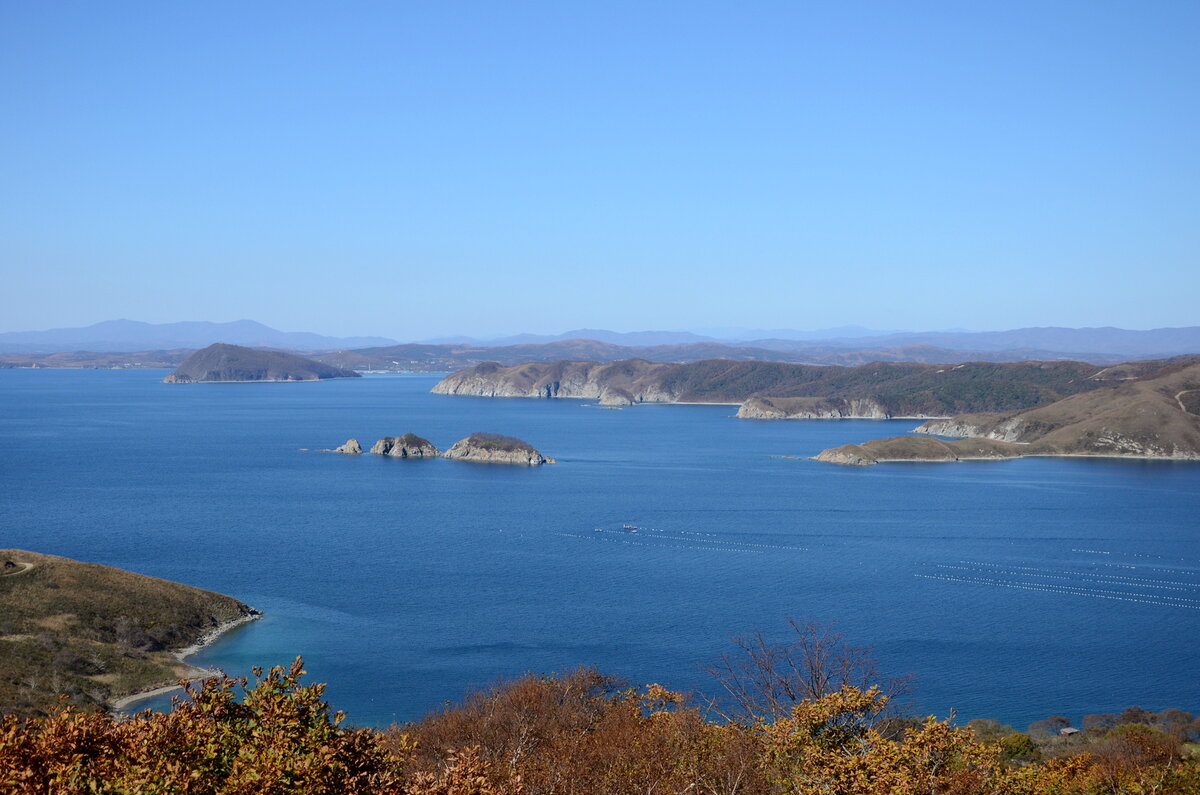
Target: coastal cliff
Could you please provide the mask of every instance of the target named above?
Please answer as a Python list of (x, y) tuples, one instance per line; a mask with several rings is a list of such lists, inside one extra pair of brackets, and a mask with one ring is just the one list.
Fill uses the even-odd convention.
[(488, 433), (476, 433), (457, 442), (443, 454), (444, 458), (485, 463), (513, 464), (531, 466), (536, 466), (548, 463), (555, 463), (554, 459), (543, 456), (540, 452), (524, 441), (512, 437)]
[(752, 396), (741, 405), (736, 416), (741, 419), (890, 419), (894, 416), (875, 400), (868, 398), (853, 399), (808, 397), (772, 397)]
[(627, 405), (644, 402), (673, 402), (674, 396), (662, 388), (655, 377), (674, 369), (675, 365), (636, 360), (609, 363), (560, 361), (553, 363), (530, 363), (505, 367), (493, 362), (486, 363), (448, 375), (432, 389), (435, 394), (492, 397), (548, 398), (576, 398), (596, 400), (605, 405)]
[[(905, 460), (934, 461), (1033, 456), (1092, 456), (1200, 460), (1200, 408), (1194, 397), (1200, 394), (1200, 362), (1173, 364), (1121, 384), (1071, 396), (1045, 406), (1014, 412), (964, 415), (929, 421), (914, 430), (925, 437), (896, 437), (825, 450), (816, 459), (833, 463), (867, 465), (879, 462)], [(944, 441), (931, 436), (959, 437), (954, 441)]]
[(667, 364), (636, 360), (605, 363), (567, 361), (503, 366), (493, 361), (447, 375), (432, 391), (437, 394), (497, 397), (590, 399), (608, 405), (684, 402), (742, 404), (737, 416), (744, 419), (934, 418), (972, 412), (1017, 410), (1050, 403), (1065, 397), (1119, 382), (1125, 371), (1077, 362), (971, 363), (957, 366), (880, 362), (854, 367), (720, 360), (708, 360), (687, 364)]
[(163, 379), (163, 383), (179, 384), (225, 382), (311, 381), (338, 378), (359, 378), (359, 373), (280, 351), (258, 349), (220, 343), (216, 343), (190, 355), (170, 374)]

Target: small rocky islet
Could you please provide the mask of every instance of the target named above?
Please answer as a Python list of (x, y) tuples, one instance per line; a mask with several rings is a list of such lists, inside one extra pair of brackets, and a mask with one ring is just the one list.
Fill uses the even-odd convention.
[[(397, 436), (380, 438), (370, 449), (370, 453), (394, 458), (409, 459), (425, 459), (441, 457), (456, 460), (475, 462), (535, 466), (550, 463), (557, 463), (555, 459), (545, 456), (530, 444), (514, 437), (493, 433), (474, 433), (460, 440), (443, 453), (427, 439), (410, 433)], [(358, 455), (364, 453), (358, 439), (352, 438), (330, 452), (352, 455)]]
[(393, 437), (385, 437), (377, 441), (369, 451), (373, 454), (382, 455), (397, 458), (435, 458), (441, 455), (441, 451), (427, 439), (411, 433), (406, 433), (401, 436)]

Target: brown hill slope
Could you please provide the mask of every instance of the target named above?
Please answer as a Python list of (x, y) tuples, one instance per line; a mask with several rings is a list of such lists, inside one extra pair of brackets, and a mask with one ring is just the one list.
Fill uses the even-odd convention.
[(115, 568), (20, 550), (0, 550), (0, 713), (32, 714), (45, 711), (64, 695), (79, 706), (98, 707), (121, 695), (172, 682), (180, 675), (194, 672), (172, 653), (192, 645), (226, 625), (256, 616), (258, 612), (232, 597)]
[(1170, 365), (1127, 382), (1068, 397), (1045, 406), (1014, 412), (964, 415), (927, 422), (915, 429), (917, 433), (966, 438), (948, 442), (933, 438), (897, 437), (825, 450), (816, 458), (835, 463), (870, 464), (882, 461), (911, 460), (925, 461), (1028, 456), (1108, 456), (1200, 460), (1200, 406), (1195, 401), (1200, 392), (1200, 362)]
[(358, 373), (295, 355), (278, 351), (249, 348), (221, 343), (217, 343), (194, 353), (182, 362), (176, 370), (164, 379), (164, 383), (234, 382), (255, 381), (306, 381), (326, 379), (359, 377)]

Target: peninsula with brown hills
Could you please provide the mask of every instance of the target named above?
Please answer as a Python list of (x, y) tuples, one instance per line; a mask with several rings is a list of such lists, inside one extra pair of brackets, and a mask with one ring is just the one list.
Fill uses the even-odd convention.
[(183, 657), (224, 631), (261, 615), (258, 611), (229, 596), (112, 567), (17, 549), (0, 550), (0, 713), (31, 715), (47, 712), (62, 699), (88, 710), (112, 706), (121, 698), (206, 673), (185, 663)]
[[(1123, 382), (1063, 398), (1047, 405), (1011, 412), (965, 414), (926, 422), (914, 430), (922, 436), (892, 437), (827, 449), (815, 457), (820, 461), (849, 465), (866, 465), (896, 461), (951, 461), (1042, 456), (1086, 456), (1143, 458), (1200, 461), (1200, 361), (1167, 364), (1150, 373), (1137, 373), (1138, 368), (1121, 367), (1109, 368), (1124, 378)], [(956, 437), (946, 441), (936, 436)]]

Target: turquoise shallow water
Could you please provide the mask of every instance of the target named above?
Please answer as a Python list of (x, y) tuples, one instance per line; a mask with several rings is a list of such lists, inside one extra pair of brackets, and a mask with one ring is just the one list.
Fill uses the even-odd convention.
[[(313, 680), (329, 682), (328, 698), (359, 724), (408, 720), (501, 676), (593, 664), (633, 680), (706, 691), (713, 687), (699, 666), (730, 650), (730, 636), (756, 628), (781, 637), (786, 615), (832, 621), (855, 643), (872, 645), (885, 672), (917, 674), (916, 706), (922, 712), (996, 718), (1021, 726), (1050, 714), (1080, 715), (1129, 707), (1200, 709), (1200, 685), (1192, 665), (1200, 646), (1200, 465), (1163, 462), (1052, 459), (842, 468), (802, 460), (829, 446), (910, 431), (913, 421), (747, 422), (727, 406), (647, 406), (601, 411), (581, 401), (490, 400), (429, 395), (436, 376), (384, 376), (311, 384), (160, 385), (160, 371), (0, 371), (0, 544), (113, 565), (236, 595), (268, 614), (192, 658), (237, 673), (303, 656)], [(562, 463), (534, 469), (300, 452), (411, 431), (443, 447), (476, 430), (521, 436)]]

